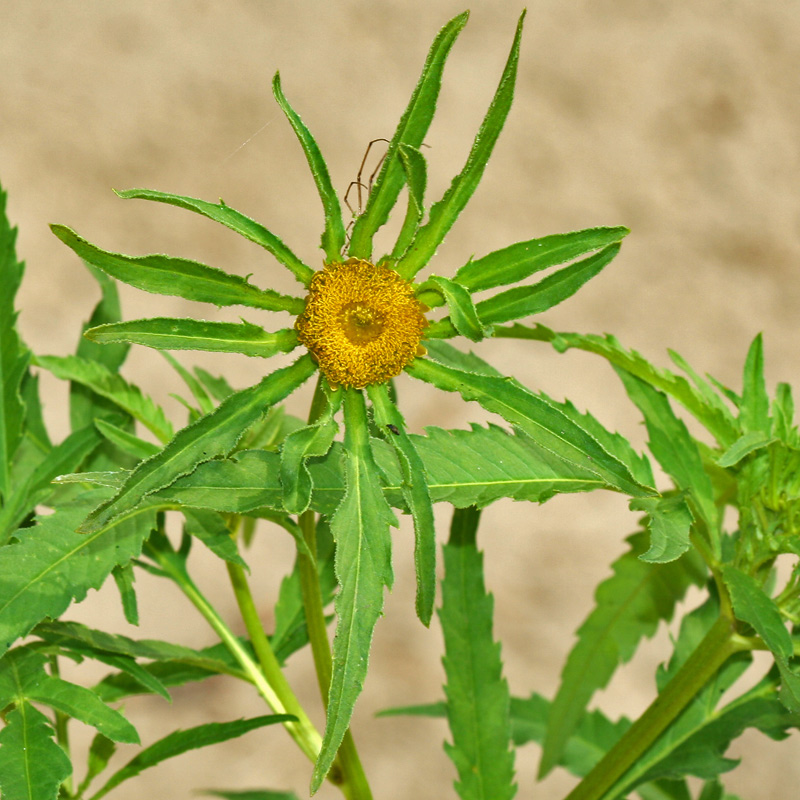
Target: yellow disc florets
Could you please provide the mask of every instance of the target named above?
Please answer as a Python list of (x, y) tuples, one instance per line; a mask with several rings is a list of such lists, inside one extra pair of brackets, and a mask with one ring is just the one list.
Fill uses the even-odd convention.
[(331, 384), (360, 388), (372, 384), (384, 382), (397, 375), (417, 356), (425, 353), (420, 343), (427, 321), (424, 315), (426, 308), (414, 298), (412, 285), (391, 269), (362, 260), (352, 258), (345, 262), (329, 264), (315, 274), (311, 282), (304, 311), (297, 318), (295, 326), (299, 339), (315, 357), (321, 371)]

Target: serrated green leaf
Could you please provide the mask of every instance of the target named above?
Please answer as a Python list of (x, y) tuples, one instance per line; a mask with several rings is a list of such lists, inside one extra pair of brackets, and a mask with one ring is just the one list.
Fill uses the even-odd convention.
[(749, 454), (767, 446), (776, 440), (761, 431), (755, 430), (744, 434), (731, 445), (717, 460), (719, 466), (725, 468), (734, 466)]
[(245, 791), (209, 790), (201, 790), (201, 794), (223, 798), (225, 800), (300, 800), (294, 792), (288, 791), (285, 792), (281, 791), (257, 790)]
[[(409, 437), (421, 459), (427, 476), (427, 485), (433, 502), (447, 502), (459, 507), (474, 505), (482, 507), (501, 497), (542, 502), (559, 493), (589, 491), (605, 487), (605, 482), (592, 471), (565, 462), (527, 436), (514, 436), (495, 426), (484, 428), (476, 425), (469, 431), (428, 428), (425, 436), (413, 434)], [(282, 509), (278, 454), (261, 451), (241, 451), (230, 458), (202, 464), (193, 472), (154, 494), (152, 502), (210, 508), (222, 512), (248, 514), (262, 507)], [(341, 445), (334, 443), (327, 457), (308, 463), (313, 483), (312, 507), (322, 514), (333, 514), (344, 493), (344, 480), (341, 470)], [(389, 443), (372, 441), (373, 452), (387, 481), (383, 492), (394, 507), (405, 508), (401, 469)]]
[(0, 731), (0, 789), (5, 800), (56, 800), (59, 786), (72, 772), (72, 766), (65, 752), (53, 739), (54, 732), (45, 716), (26, 702), (22, 702), (5, 716), (6, 725)]
[(0, 702), (3, 706), (31, 702), (41, 703), (96, 728), (100, 732), (114, 740), (130, 743), (138, 743), (139, 739), (135, 729), (119, 712), (107, 706), (92, 691), (48, 674), (45, 670), (46, 656), (28, 647), (12, 649), (0, 662)]
[(402, 165), (408, 190), (408, 205), (406, 215), (395, 245), (389, 258), (393, 262), (397, 260), (405, 253), (415, 236), (424, 215), (424, 197), (427, 184), (427, 168), (425, 159), (420, 150), (406, 143), (400, 143), (397, 151)]
[(644, 510), (648, 515), (648, 527), (650, 534), (650, 548), (639, 557), (643, 560), (652, 563), (667, 563), (676, 559), (690, 548), (690, 527), (693, 521), (693, 517), (683, 495), (655, 498), (641, 498), (631, 501), (630, 506), (631, 510)]
[(494, 337), (531, 339), (550, 342), (560, 353), (572, 347), (601, 355), (613, 365), (621, 368), (668, 394), (679, 402), (699, 421), (704, 425), (723, 447), (729, 446), (739, 435), (739, 426), (728, 408), (720, 402), (718, 396), (714, 402), (707, 399), (708, 391), (694, 388), (686, 379), (667, 370), (657, 368), (635, 351), (625, 349), (615, 337), (555, 332), (541, 325), (531, 328), (518, 324), (507, 327), (495, 327)]
[(103, 437), (124, 452), (133, 456), (138, 460), (151, 457), (160, 450), (159, 446), (152, 443), (124, 430), (102, 418), (96, 418), (95, 425)]
[(498, 137), (503, 127), (513, 99), (519, 55), (519, 49), (525, 10), (519, 20), (511, 50), (497, 89), (476, 137), (464, 168), (454, 179), (442, 199), (431, 207), (428, 222), (418, 232), (413, 244), (397, 264), (397, 272), (409, 281), (429, 261), (473, 193), (479, 182)]
[(536, 272), (565, 263), (587, 253), (621, 241), (630, 231), (624, 227), (602, 227), (548, 236), (514, 244), (467, 263), (456, 272), (454, 280), (472, 292), (518, 283)]
[(97, 343), (126, 342), (164, 350), (199, 350), (217, 352), (235, 352), (250, 356), (268, 358), (278, 353), (292, 351), (298, 344), (297, 333), (291, 328), (269, 333), (259, 326), (246, 322), (236, 323), (177, 318), (150, 318), (109, 324), (91, 328), (84, 335)]
[(20, 391), (23, 378), (26, 372), (30, 354), (21, 341), (15, 327), (18, 312), (14, 308), (14, 300), (24, 272), (24, 264), (17, 260), (15, 249), (16, 229), (11, 227), (5, 213), (7, 195), (0, 185), (0, 286), (4, 287), (0, 295), (0, 502), (4, 502), (10, 489), (13, 458), (22, 437), (25, 413)]
[(355, 222), (349, 247), (349, 255), (368, 260), (372, 258), (372, 240), (375, 233), (387, 220), (405, 181), (402, 163), (398, 157), (401, 143), (416, 148), (421, 146), (435, 112), (445, 62), (456, 38), (467, 22), (469, 12), (463, 12), (448, 22), (437, 35), (429, 50), (421, 75), (389, 145), (381, 170), (372, 187), (365, 211)]
[(163, 356), (184, 381), (189, 389), (198, 405), (201, 414), (209, 413), (214, 409), (214, 404), (207, 390), (197, 376), (185, 368), (177, 359), (167, 352), (162, 352)]
[(629, 537), (630, 549), (612, 564), (613, 575), (598, 585), (595, 595), (595, 607), (577, 631), (578, 640), (565, 663), (558, 691), (552, 703), (539, 772), (542, 777), (560, 762), (570, 737), (576, 729), (594, 693), (606, 685), (620, 664), (630, 661), (642, 639), (653, 636), (661, 622), (671, 619), (676, 604), (684, 595), (690, 585), (705, 583), (705, 571), (699, 558), (692, 554), (669, 564), (653, 564), (641, 560), (640, 556), (647, 550), (648, 538), (644, 532)]
[(517, 793), (514, 781), (514, 751), (510, 748), (511, 730), (509, 716), (510, 697), (507, 682), (503, 676), (499, 645), (493, 638), (493, 598), (486, 592), (483, 576), (483, 558), (476, 545), (476, 535), (480, 513), (477, 509), (454, 510), (448, 544), (444, 548), (445, 575), (442, 585), (442, 606), (439, 612), (445, 644), (444, 664), (447, 681), (445, 687), (447, 715), (453, 742), (445, 745), (446, 752), (456, 766), (460, 780), (455, 785), (461, 800), (509, 800)]
[(723, 567), (723, 579), (730, 592), (732, 606), (737, 618), (751, 625), (773, 654), (782, 678), (781, 701), (791, 712), (800, 713), (800, 677), (791, 670), (788, 662), (793, 654), (792, 640), (777, 605), (773, 599), (768, 596), (755, 578), (730, 565)]
[[(93, 423), (94, 419), (111, 415), (119, 416), (118, 410), (104, 399), (96, 395), (84, 386), (71, 382), (70, 391), (70, 424), (73, 432)], [(116, 281), (89, 263), (83, 262), (97, 283), (101, 291), (101, 299), (96, 305), (89, 320), (82, 328), (81, 334), (88, 328), (103, 324), (118, 322), (121, 318), (121, 310)], [(118, 372), (129, 352), (129, 344), (117, 344), (104, 347), (88, 340), (81, 335), (75, 354), (80, 358), (101, 363), (112, 373)]]
[(276, 73), (272, 81), (273, 94), (291, 125), (302, 147), (317, 187), (323, 206), (325, 218), (325, 225), (320, 244), (326, 256), (326, 263), (341, 261), (341, 254), (345, 244), (345, 232), (339, 200), (333, 188), (327, 166), (316, 142), (308, 129), (288, 102), (281, 88), (280, 74)]
[(126, 563), (140, 554), (142, 542), (149, 533), (153, 517), (147, 513), (136, 519), (122, 521), (111, 529), (83, 536), (74, 532), (88, 511), (107, 491), (87, 494), (79, 502), (62, 506), (52, 514), (39, 518), (36, 526), (27, 529), (19, 541), (0, 548), (0, 656), (17, 638), (27, 635), (33, 626), (46, 617), (58, 618), (72, 602), (82, 600), (90, 588), (98, 589), (115, 566)]
[(704, 468), (698, 446), (683, 422), (674, 414), (665, 395), (643, 380), (622, 369), (615, 367), (629, 396), (641, 411), (647, 428), (649, 448), (667, 474), (674, 480), (677, 487), (685, 492), (694, 510), (706, 525), (712, 542), (717, 539), (719, 526), (719, 514), (715, 504), (712, 484)]
[(392, 586), (391, 541), (389, 527), (398, 523), (383, 496), (379, 472), (370, 448), (365, 402), (361, 391), (350, 388), (344, 394), (345, 439), (344, 448), (346, 483), (345, 495), (330, 522), (332, 535), (336, 543), (335, 570), (340, 588), (336, 596), (337, 625), (333, 645), (333, 664), (324, 737), (312, 778), (312, 793), (318, 789), (328, 772), (348, 727), (355, 703), (365, 679), (373, 630), (383, 607), (383, 590)]
[(325, 380), (321, 385), (325, 402), (324, 408), (317, 419), (312, 423), (292, 431), (284, 438), (281, 453), (280, 479), (283, 490), (283, 505), (287, 512), (293, 514), (303, 513), (310, 505), (313, 483), (306, 461), (313, 457), (321, 458), (327, 454), (339, 429), (334, 417), (341, 405), (343, 392), (330, 390)]
[(620, 250), (620, 244), (612, 244), (604, 248), (599, 252), (581, 261), (563, 268), (546, 277), (532, 286), (519, 286), (506, 290), (478, 303), (476, 309), (481, 321), (485, 325), (497, 324), (519, 319), (546, 311), (575, 294), (584, 284), (601, 272), (606, 265), (611, 262)]
[(295, 720), (292, 715), (277, 714), (221, 723), (209, 723), (184, 730), (177, 730), (144, 749), (138, 755), (110, 777), (101, 789), (93, 795), (90, 800), (98, 800), (124, 781), (165, 760), (189, 751), (239, 737), (250, 731), (269, 725)]
[[(608, 793), (608, 797), (624, 797), (642, 782), (665, 776), (672, 778), (688, 774), (703, 777), (713, 776), (733, 767), (737, 763), (722, 756), (727, 743), (720, 744), (712, 738), (706, 741), (702, 733), (706, 725), (712, 725), (717, 716), (716, 708), (722, 695), (740, 678), (753, 659), (748, 652), (739, 652), (726, 660), (714, 675), (685, 707), (682, 712), (665, 731)], [(695, 651), (713, 627), (719, 626), (719, 607), (716, 597), (711, 597), (701, 606), (683, 617), (672, 657), (668, 665), (659, 667), (657, 674), (657, 686), (660, 693)], [(693, 743), (693, 748), (684, 752), (682, 764), (670, 764), (672, 755), (696, 733), (700, 733)]]
[(76, 791), (76, 796), (80, 797), (85, 795), (87, 790), (91, 783), (101, 772), (105, 770), (111, 758), (116, 751), (116, 746), (114, 742), (101, 734), (97, 734), (93, 739), (87, 755), (87, 768), (86, 775)]
[(68, 227), (61, 225), (51, 225), (52, 232), (80, 257), (116, 279), (147, 292), (180, 297), (193, 301), (211, 303), (217, 306), (240, 305), (274, 311), (286, 311), (296, 314), (301, 312), (304, 306), (303, 299), (278, 294), (271, 290), (263, 290), (251, 284), (244, 278), (192, 260), (157, 254), (135, 257), (106, 251), (88, 242)]
[(627, 467), (604, 450), (594, 438), (550, 403), (526, 389), (514, 379), (475, 374), (451, 368), (427, 359), (417, 358), (406, 370), (411, 376), (432, 384), (442, 390), (459, 392), (466, 400), (476, 401), (487, 410), (498, 414), (530, 435), (541, 445), (569, 463), (594, 473), (606, 482), (608, 486), (636, 497), (653, 495), (655, 490), (641, 485), (633, 477)]
[[(308, 643), (308, 638), (300, 577), (300, 561), (298, 557), (295, 562), (292, 572), (283, 579), (274, 609), (275, 627), (270, 642), (277, 657), (282, 663), (290, 655), (300, 649)], [(323, 609), (332, 603), (337, 586), (334, 568), (334, 544), (326, 518), (320, 518), (316, 528), (316, 552), (314, 560), (318, 575)], [(325, 621), (333, 619), (332, 614)]]
[(90, 690), (57, 678), (52, 677), (41, 681), (35, 689), (30, 689), (26, 694), (31, 701), (41, 703), (95, 728), (104, 735), (116, 741), (138, 744), (139, 738), (135, 728), (118, 712), (108, 707)]
[(112, 570), (112, 575), (120, 595), (124, 616), (127, 622), (132, 625), (139, 626), (138, 602), (134, 584), (135, 580), (132, 564), (130, 562), (116, 567)]
[(247, 564), (242, 558), (224, 518), (219, 514), (202, 509), (184, 510), (186, 532), (200, 540), (210, 550), (220, 558), (228, 562), (237, 564), (247, 570)]
[(758, 431), (765, 433), (769, 433), (769, 400), (766, 388), (764, 373), (763, 336), (759, 333), (752, 342), (747, 355), (744, 366), (743, 387), (739, 419), (743, 433)]
[(143, 394), (138, 387), (131, 384), (99, 363), (72, 356), (36, 356), (35, 363), (39, 366), (43, 367), (60, 379), (77, 382), (110, 401), (143, 424), (161, 441), (165, 441), (172, 436), (172, 427), (161, 408), (155, 404), (149, 396)]
[(240, 212), (226, 205), (222, 200), (217, 204), (184, 196), (144, 189), (132, 189), (115, 192), (123, 199), (137, 198), (160, 202), (196, 212), (227, 227), (267, 250), (283, 265), (289, 269), (300, 282), (307, 286), (314, 272), (312, 268), (303, 263), (282, 241), (263, 226)]
[(391, 402), (386, 384), (367, 387), (374, 412), (376, 422), (386, 434), (388, 440), (394, 449), (400, 470), (402, 492), (413, 519), (415, 538), (416, 610), (421, 621), (428, 626), (432, 617), (435, 596), (436, 568), (436, 552), (435, 525), (426, 469), (412, 439), (405, 433), (405, 422), (396, 405)]
[(270, 407), (280, 401), (310, 377), (316, 367), (309, 354), (305, 354), (288, 367), (282, 368), (264, 377), (258, 384), (229, 396), (214, 411), (181, 430), (159, 453), (143, 462), (133, 471), (123, 487), (116, 495), (93, 512), (80, 527), (81, 532), (88, 533), (102, 529), (117, 516), (136, 507), (146, 496), (170, 484), (180, 477), (189, 473), (199, 464), (230, 452), (240, 439), (245, 430), (265, 414)]
[(98, 432), (92, 426), (71, 434), (44, 457), (28, 475), (17, 467), (12, 489), (0, 511), (0, 542), (5, 543), (28, 514), (47, 497), (51, 490), (51, 482), (58, 475), (75, 471), (96, 447), (102, 441)]

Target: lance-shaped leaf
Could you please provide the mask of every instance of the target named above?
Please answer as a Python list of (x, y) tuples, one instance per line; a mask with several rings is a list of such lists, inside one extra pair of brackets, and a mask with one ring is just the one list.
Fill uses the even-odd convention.
[(34, 702), (43, 704), (94, 727), (106, 736), (114, 740), (129, 743), (139, 743), (139, 737), (134, 727), (122, 714), (106, 705), (98, 696), (88, 689), (50, 675), (45, 671), (46, 655), (27, 648), (18, 648), (8, 653), (0, 662), (0, 700), (4, 707), (11, 703)]
[(383, 589), (392, 585), (391, 544), (389, 526), (398, 523), (382, 494), (380, 474), (371, 452), (364, 398), (360, 390), (347, 389), (344, 396), (346, 493), (330, 522), (333, 537), (336, 543), (335, 569), (340, 588), (336, 596), (337, 625), (333, 645), (333, 664), (323, 744), (312, 776), (312, 793), (318, 789), (328, 772), (348, 727), (356, 700), (361, 691), (366, 674), (373, 631), (383, 607)]
[(237, 352), (248, 356), (268, 358), (278, 353), (291, 351), (298, 343), (296, 332), (290, 328), (269, 333), (259, 326), (244, 321), (236, 323), (178, 318), (151, 318), (108, 324), (86, 330), (85, 336), (97, 343), (128, 342), (164, 350), (198, 350), (218, 352)]
[(14, 308), (14, 299), (21, 282), (25, 265), (17, 260), (15, 249), (16, 229), (10, 226), (5, 213), (6, 195), (0, 185), (0, 285), (2, 289), (0, 293), (0, 501), (5, 501), (10, 485), (13, 458), (22, 437), (25, 411), (20, 392), (22, 380), (26, 372), (30, 354), (22, 344), (15, 328), (17, 313)]
[(655, 489), (643, 486), (635, 480), (626, 466), (602, 448), (596, 440), (580, 426), (548, 402), (526, 389), (513, 379), (476, 374), (451, 368), (428, 359), (417, 358), (406, 370), (412, 376), (432, 384), (443, 390), (459, 392), (465, 400), (476, 401), (487, 410), (498, 414), (530, 435), (540, 444), (568, 462), (593, 472), (604, 480), (610, 487), (635, 497), (655, 495)]
[(675, 606), (692, 584), (702, 585), (706, 578), (701, 559), (694, 554), (688, 554), (682, 559), (669, 564), (657, 565), (642, 561), (640, 557), (648, 548), (647, 534), (639, 533), (629, 538), (630, 549), (612, 564), (613, 574), (599, 585), (595, 594), (595, 607), (577, 631), (577, 641), (569, 655), (561, 675), (561, 683), (551, 706), (539, 771), (540, 776), (544, 776), (560, 762), (570, 739), (579, 724), (594, 693), (606, 685), (618, 667), (631, 659), (642, 640), (653, 636), (661, 622), (671, 619)]
[(276, 236), (259, 223), (230, 207), (220, 200), (219, 204), (179, 195), (144, 189), (131, 189), (115, 192), (122, 198), (137, 198), (160, 202), (193, 211), (222, 224), (269, 251), (279, 262), (290, 270), (301, 283), (307, 286), (315, 270), (305, 264)]
[(427, 181), (427, 169), (425, 159), (420, 150), (405, 143), (400, 143), (398, 153), (404, 171), (408, 190), (408, 203), (406, 216), (389, 260), (396, 261), (405, 253), (416, 234), (424, 214), (424, 198)]
[(458, 334), (477, 342), (481, 340), (491, 333), (491, 328), (483, 324), (469, 291), (458, 283), (442, 277), (433, 275), (421, 286), (421, 293), (430, 293), (429, 286), (439, 291), (447, 303), (450, 313), (448, 317), (429, 326), (426, 332), (426, 337), (435, 338), (441, 338), (451, 337)]
[(703, 466), (702, 459), (697, 443), (690, 435), (684, 422), (675, 415), (666, 396), (646, 382), (621, 369), (615, 367), (629, 396), (643, 414), (648, 433), (648, 446), (665, 471), (686, 494), (697, 514), (707, 526), (712, 542), (718, 535), (718, 511), (715, 504), (711, 481)]
[(561, 269), (532, 286), (519, 286), (502, 292), (477, 304), (477, 313), (484, 324), (502, 323), (540, 313), (549, 309), (575, 294), (586, 282), (598, 274), (617, 254), (620, 248), (620, 244), (612, 244), (586, 259)]
[[(70, 387), (70, 422), (72, 430), (75, 431), (92, 424), (95, 419), (102, 417), (119, 416), (118, 410), (109, 405), (105, 399), (99, 397), (84, 386), (73, 382)], [(121, 310), (116, 281), (87, 262), (83, 262), (97, 283), (101, 291), (101, 298), (95, 307), (89, 320), (83, 327), (81, 334), (89, 327), (121, 321)], [(90, 341), (81, 335), (79, 339), (75, 355), (86, 360), (100, 362), (112, 373), (118, 372), (126, 357), (130, 348), (128, 344), (122, 343), (104, 347)]]
[[(497, 326), (494, 330), (494, 337), (530, 339), (550, 342), (561, 353), (570, 348), (576, 348), (597, 354), (605, 358), (613, 365), (621, 368), (668, 394), (679, 402), (714, 435), (718, 442), (724, 447), (730, 446), (740, 435), (739, 426), (728, 408), (706, 383), (695, 388), (684, 377), (654, 366), (638, 352), (624, 348), (615, 337), (556, 332), (540, 325), (531, 328), (518, 324), (505, 328)], [(681, 359), (678, 365), (684, 368), (689, 367)], [(674, 360), (680, 357), (671, 353)], [(697, 378), (692, 371), (689, 377)]]
[(149, 533), (153, 518), (151, 514), (144, 514), (136, 519), (123, 521), (110, 530), (82, 536), (74, 532), (90, 508), (102, 497), (108, 497), (108, 490), (83, 495), (80, 503), (60, 507), (52, 514), (39, 518), (36, 527), (26, 529), (27, 534), (18, 541), (0, 549), (0, 656), (19, 637), (27, 635), (33, 626), (46, 617), (58, 618), (72, 602), (82, 600), (90, 588), (98, 589), (115, 566), (126, 563), (140, 554), (142, 542)]
[(508, 114), (513, 99), (519, 55), (519, 48), (525, 11), (523, 11), (518, 23), (510, 54), (492, 102), (475, 139), (466, 163), (460, 174), (453, 181), (442, 199), (433, 205), (430, 211), (428, 223), (419, 230), (414, 243), (407, 253), (398, 263), (397, 272), (406, 279), (412, 279), (434, 254), (477, 186)]
[(283, 489), (283, 504), (286, 511), (292, 514), (301, 514), (307, 509), (311, 501), (313, 482), (306, 462), (308, 458), (326, 456), (339, 429), (334, 417), (341, 404), (343, 392), (327, 389), (327, 381), (323, 381), (327, 402), (321, 415), (314, 423), (295, 430), (286, 436), (281, 451), (281, 482)]
[(464, 12), (451, 20), (441, 29), (430, 48), (418, 82), (389, 145), (381, 170), (372, 187), (365, 211), (355, 222), (349, 247), (349, 255), (368, 260), (372, 257), (372, 239), (375, 233), (387, 220), (405, 181), (403, 165), (398, 157), (401, 143), (416, 148), (421, 146), (435, 112), (444, 66), (451, 48), (468, 19), (468, 12)]
[(172, 436), (172, 427), (161, 408), (154, 403), (150, 397), (143, 394), (138, 387), (128, 383), (119, 375), (110, 371), (100, 363), (83, 359), (76, 356), (36, 356), (35, 363), (63, 380), (69, 380), (85, 386), (97, 394), (107, 399), (147, 427), (159, 440), (165, 441)]
[(476, 260), (471, 260), (456, 272), (454, 280), (472, 292), (518, 283), (536, 272), (565, 263), (585, 254), (618, 242), (630, 232), (626, 227), (602, 227), (548, 236), (514, 244), (486, 255)]
[(759, 333), (754, 339), (750, 346), (744, 366), (743, 385), (739, 419), (743, 433), (752, 432), (769, 432), (769, 399), (767, 393), (764, 374), (763, 336)]
[(432, 503), (425, 466), (412, 440), (405, 431), (405, 422), (397, 406), (391, 402), (386, 384), (368, 386), (368, 392), (373, 408), (376, 422), (386, 434), (387, 438), (395, 452), (400, 470), (402, 492), (413, 519), (415, 535), (416, 611), (421, 621), (428, 627), (432, 616), (435, 594), (436, 542)]
[(324, 208), (325, 225), (321, 241), (321, 245), (326, 257), (326, 264), (341, 260), (341, 253), (345, 243), (345, 232), (339, 200), (332, 185), (327, 166), (315, 140), (299, 116), (289, 104), (281, 88), (280, 74), (276, 72), (272, 85), (274, 96), (290, 123), (302, 147), (317, 187)]
[(100, 790), (91, 796), (91, 800), (99, 800), (118, 785), (165, 760), (192, 750), (237, 738), (253, 730), (269, 725), (291, 721), (297, 719), (291, 715), (277, 714), (220, 723), (208, 723), (184, 730), (177, 730), (144, 749), (134, 758), (110, 777)]
[(755, 578), (730, 565), (723, 569), (723, 578), (730, 592), (732, 605), (737, 618), (752, 626), (773, 654), (782, 679), (780, 701), (794, 714), (800, 713), (800, 677), (790, 667), (788, 663), (793, 654), (792, 639), (785, 625), (779, 609), (775, 601), (766, 594)]
[(5, 503), (0, 510), (0, 542), (6, 542), (23, 520), (51, 491), (51, 481), (60, 474), (74, 472), (102, 440), (94, 426), (75, 432), (54, 448), (27, 475), (18, 469), (12, 491), (5, 499)]
[(29, 800), (33, 798), (45, 800), (55, 800), (60, 784), (72, 773), (72, 764), (63, 749), (53, 739), (54, 732), (47, 717), (28, 703), (22, 702), (5, 716), (6, 725), (0, 731), (0, 788), (4, 800)]
[(289, 366), (264, 377), (258, 384), (228, 397), (216, 409), (180, 431), (159, 453), (143, 462), (133, 471), (120, 491), (111, 499), (95, 510), (80, 527), (81, 532), (88, 533), (102, 529), (117, 516), (136, 507), (147, 495), (170, 484), (177, 478), (190, 472), (199, 464), (230, 452), (248, 428), (266, 414), (270, 407), (284, 398), (305, 381), (317, 368), (307, 353)]
[(305, 305), (303, 299), (282, 295), (271, 290), (263, 290), (249, 283), (246, 279), (200, 263), (186, 259), (157, 254), (135, 257), (106, 251), (88, 242), (65, 225), (51, 225), (52, 232), (83, 259), (116, 279), (148, 292), (173, 296), (179, 296), (192, 301), (211, 303), (218, 306), (241, 305), (273, 311), (287, 311), (294, 314), (300, 313)]
[(665, 563), (675, 560), (690, 548), (690, 528), (694, 518), (683, 494), (654, 498), (639, 498), (631, 501), (629, 507), (633, 510), (644, 510), (648, 515), (648, 527), (650, 534), (650, 548), (639, 557), (643, 560), (653, 563)]
[(445, 687), (447, 716), (453, 742), (445, 744), (446, 752), (456, 766), (460, 781), (455, 785), (461, 800), (509, 800), (517, 793), (514, 781), (514, 751), (510, 748), (511, 732), (509, 714), (510, 698), (508, 684), (503, 676), (499, 645), (493, 638), (493, 597), (486, 592), (483, 575), (483, 558), (476, 545), (476, 535), (480, 513), (476, 508), (454, 510), (448, 543), (444, 548), (445, 575), (442, 584), (442, 606), (439, 613), (444, 637), (445, 651), (443, 662), (447, 679)]

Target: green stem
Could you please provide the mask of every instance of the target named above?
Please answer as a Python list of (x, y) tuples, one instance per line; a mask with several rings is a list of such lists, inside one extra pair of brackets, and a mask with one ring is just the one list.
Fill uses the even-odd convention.
[(642, 756), (691, 701), (702, 687), (711, 679), (730, 656), (746, 647), (735, 634), (732, 620), (726, 616), (720, 616), (695, 650), (646, 711), (628, 730), (616, 744), (564, 800), (601, 800), (606, 794)]
[[(167, 575), (175, 582), (210, 625), (240, 665), (261, 696), (276, 713), (294, 714), (298, 721), (284, 723), (288, 732), (311, 761), (315, 762), (321, 747), (321, 736), (307, 716), (289, 687), (276, 661), (277, 673), (280, 677), (279, 686), (273, 686), (274, 675), (262, 671), (214, 608), (190, 578), (178, 554), (154, 548), (148, 548), (148, 552), (158, 563)], [(259, 659), (258, 646), (254, 643)]]

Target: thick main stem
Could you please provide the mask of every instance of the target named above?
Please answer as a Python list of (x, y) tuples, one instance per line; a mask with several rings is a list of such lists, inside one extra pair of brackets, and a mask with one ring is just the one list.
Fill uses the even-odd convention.
[(729, 657), (745, 647), (736, 638), (731, 619), (724, 615), (719, 617), (696, 649), (645, 712), (628, 730), (616, 744), (564, 800), (600, 800), (639, 759), (716, 673)]

